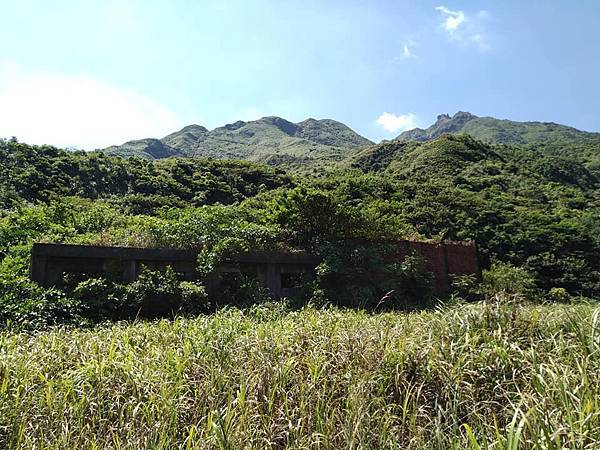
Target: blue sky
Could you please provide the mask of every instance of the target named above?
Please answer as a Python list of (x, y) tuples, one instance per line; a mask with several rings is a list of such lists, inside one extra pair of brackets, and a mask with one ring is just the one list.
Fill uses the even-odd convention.
[(296, 122), (308, 117), (337, 119), (372, 140), (394, 137), (405, 129), (432, 124), (438, 114), (465, 110), (477, 114), (517, 120), (555, 121), (591, 131), (600, 131), (600, 2), (595, 0), (559, 1), (391, 1), (282, 0), (208, 1), (192, 0), (16, 1), (0, 0), (0, 136), (17, 136), (21, 141), (92, 149), (143, 137), (160, 137), (192, 122), (211, 128), (238, 120), (250, 120), (274, 114)]

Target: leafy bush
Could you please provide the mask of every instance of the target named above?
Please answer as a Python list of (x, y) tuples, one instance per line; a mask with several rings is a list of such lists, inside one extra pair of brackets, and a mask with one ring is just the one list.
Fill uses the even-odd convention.
[(117, 284), (101, 277), (102, 278), (89, 278), (78, 283), (74, 288), (72, 293), (73, 297), (80, 302), (83, 315), (92, 322), (98, 322), (106, 320), (116, 320), (126, 318), (124, 309), (126, 304), (125, 297), (126, 292), (125, 287)]
[(469, 300), (473, 300), (479, 298), (480, 290), (479, 283), (475, 274), (467, 274), (463, 275), (453, 275), (451, 278), (451, 293), (456, 296), (463, 299)]
[(571, 297), (566, 289), (558, 287), (552, 287), (545, 296), (548, 301), (560, 303), (567, 303), (571, 301)]
[(505, 263), (497, 262), (492, 264), (491, 268), (483, 272), (483, 281), (482, 288), (485, 294), (491, 296), (500, 293), (504, 293), (517, 295), (521, 295), (527, 297), (531, 295), (534, 289), (535, 281), (534, 277), (524, 269)]
[(124, 312), (127, 317), (134, 317), (139, 315), (143, 317), (154, 317), (163, 316), (174, 313), (178, 308), (181, 297), (179, 282), (175, 273), (169, 265), (165, 270), (149, 270), (144, 266), (134, 282), (126, 286)]
[(339, 241), (324, 245), (319, 249), (324, 261), (317, 267), (318, 281), (330, 302), (339, 305), (372, 309), (376, 308), (399, 309), (427, 305), (432, 291), (432, 275), (424, 269), (424, 260), (415, 255), (409, 255), (399, 260), (396, 247), (392, 244), (372, 244), (362, 245), (349, 242)]
[(212, 311), (204, 286), (195, 282), (179, 281), (174, 271), (169, 265), (165, 270), (151, 270), (143, 266), (138, 277), (132, 284), (121, 284), (105, 278), (90, 278), (79, 283), (73, 291), (73, 297), (80, 301), (82, 313), (89, 321), (96, 322), (107, 320), (115, 320), (130, 319), (136, 317), (148, 318), (170, 316), (177, 314), (198, 314)]
[(214, 311), (214, 307), (209, 301), (205, 286), (196, 282), (184, 281), (179, 283), (179, 288), (181, 300), (178, 311), (178, 313), (185, 315), (194, 315), (202, 313), (206, 313)]
[(86, 323), (81, 314), (82, 308), (80, 302), (57, 289), (43, 289), (31, 282), (25, 278), (20, 278), (9, 280), (1, 276), (0, 281), (0, 327), (5, 326), (30, 329), (44, 329), (49, 326), (70, 324), (79, 325)]

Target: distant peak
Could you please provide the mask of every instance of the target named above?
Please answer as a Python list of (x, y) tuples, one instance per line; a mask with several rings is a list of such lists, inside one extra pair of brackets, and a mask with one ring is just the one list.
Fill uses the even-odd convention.
[(285, 133), (289, 135), (293, 135), (297, 130), (297, 125), (284, 119), (280, 117), (274, 116), (268, 116), (260, 119), (259, 121), (265, 123), (272, 125), (276, 127)]
[(301, 122), (298, 122), (297, 125), (301, 126), (312, 126), (310, 127), (319, 126), (327, 126), (332, 127), (330, 126), (341, 127), (347, 127), (346, 125), (340, 122), (333, 119), (316, 119), (311, 117), (306, 119)]
[(466, 121), (471, 120), (476, 118), (478, 117), (474, 115), (469, 112), (461, 111), (457, 111), (452, 117), (448, 114), (441, 114), (437, 116), (437, 118), (436, 122), (443, 122), (451, 120), (454, 121)]
[(288, 121), (287, 120), (277, 116), (265, 116), (258, 120), (260, 121), (272, 124), (287, 123), (292, 123)]
[(191, 124), (191, 125), (186, 126), (181, 129), (180, 132), (208, 132), (208, 129), (203, 126), (195, 124)]
[(452, 117), (448, 114), (439, 114), (435, 123), (426, 129), (417, 128), (403, 132), (397, 139), (402, 140), (412, 140), (423, 141), (433, 139), (445, 133), (456, 133), (461, 131), (467, 123), (474, 119), (477, 119), (478, 117), (468, 112), (462, 111), (458, 111)]
[(469, 120), (477, 118), (478, 117), (474, 115), (469, 112), (461, 111), (459, 111), (454, 114), (453, 119), (466, 120), (464, 119)]
[(227, 124), (223, 126), (224, 129), (232, 131), (240, 128), (246, 125), (246, 122), (239, 120), (231, 124)]

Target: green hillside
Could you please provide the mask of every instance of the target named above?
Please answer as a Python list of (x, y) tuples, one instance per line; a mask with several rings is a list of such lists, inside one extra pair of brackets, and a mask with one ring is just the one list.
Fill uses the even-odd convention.
[[(196, 158), (171, 158), (156, 160), (114, 157), (99, 153), (67, 152), (51, 147), (38, 147), (3, 141), (0, 147), (1, 208), (0, 215), (0, 320), (59, 322), (78, 314), (93, 322), (99, 318), (86, 302), (113, 299), (100, 318), (124, 318), (120, 302), (136, 302), (144, 296), (135, 290), (162, 283), (162, 275), (151, 275), (134, 287), (116, 285), (109, 280), (95, 281), (64, 291), (45, 290), (28, 281), (29, 248), (37, 241), (112, 245), (191, 248), (203, 250), (199, 266), (208, 271), (225, 254), (246, 249), (280, 249), (312, 251), (325, 259), (316, 284), (306, 284), (305, 298), (346, 306), (375, 307), (389, 290), (397, 293), (386, 307), (401, 308), (430, 304), (427, 278), (417, 262), (396, 265), (381, 257), (387, 250), (378, 243), (404, 239), (427, 240), (476, 240), (484, 268), (510, 267), (527, 280), (528, 290), (545, 299), (557, 288), (569, 295), (599, 296), (600, 292), (600, 170), (596, 146), (580, 144), (570, 147), (489, 145), (468, 136), (445, 135), (429, 142), (385, 142), (362, 150), (324, 175), (286, 175), (283, 171), (257, 163)], [(243, 283), (225, 291), (215, 304), (202, 298), (192, 310), (206, 312), (228, 303), (248, 305), (260, 299), (260, 290)], [(375, 282), (370, 275), (374, 267), (386, 271), (385, 282)], [(169, 289), (184, 296), (185, 289), (169, 283)], [(56, 318), (55, 307), (77, 304), (75, 309), (68, 306)]]
[[(125, 158), (0, 141), (0, 448), (207, 448), (451, 448), (595, 448), (600, 434), (600, 307), (600, 153), (595, 145), (490, 145), (466, 135), (445, 134), (431, 141), (386, 142), (365, 148), (320, 176), (292, 174), (251, 162), (179, 157), (163, 159)], [(175, 270), (143, 267), (135, 282), (126, 283), (112, 272), (65, 274), (59, 287), (45, 288), (30, 280), (30, 252), (34, 242), (196, 249), (198, 280), (182, 280)], [(322, 258), (313, 279), (298, 278), (298, 294), (274, 301), (252, 274), (228, 272), (216, 292), (207, 290), (209, 277), (224, 257), (250, 250), (307, 251)], [(426, 240), (476, 240), (483, 269), (482, 280), (473, 275), (451, 277), (452, 291), (440, 298), (432, 294), (432, 278), (418, 254), (397, 258), (398, 239)], [(156, 302), (173, 308), (161, 317), (144, 317), (143, 307)], [(204, 130), (194, 127), (169, 139), (186, 142)]]
[[(307, 250), (324, 258), (317, 281), (304, 285), (303, 302), (308, 300), (362, 308), (374, 308), (387, 292), (397, 292), (385, 307), (394, 309), (431, 305), (429, 281), (417, 259), (398, 265), (385, 258), (387, 246), (379, 243), (401, 240), (476, 240), (483, 268), (526, 280), (527, 291), (545, 299), (567, 298), (574, 295), (600, 296), (600, 149), (595, 143), (506, 145), (485, 143), (465, 134), (446, 134), (429, 141), (387, 141), (356, 150), (326, 171), (287, 175), (283, 170), (247, 161), (182, 156), (157, 159), (109, 156), (102, 152), (70, 152), (46, 146), (31, 146), (13, 141), (0, 141), (0, 320), (38, 327), (53, 323), (123, 319), (153, 288), (196, 300), (188, 311), (210, 312), (225, 304), (248, 305), (261, 300), (261, 290), (246, 280), (234, 280), (217, 300), (206, 298), (201, 281), (195, 286), (179, 286), (176, 279), (163, 274), (147, 274), (140, 283), (126, 286), (110, 280), (76, 280), (65, 290), (46, 290), (29, 281), (29, 252), (34, 241), (109, 245), (190, 248), (201, 250), (198, 269), (205, 274), (227, 253), (253, 249)], [(325, 146), (352, 137), (351, 131), (334, 139), (337, 122), (307, 121), (299, 125), (272, 118), (246, 124), (231, 125), (219, 133), (251, 133), (253, 129), (280, 134), (297, 134)], [(164, 139), (172, 145), (183, 145), (211, 132), (194, 125)], [(385, 280), (376, 283), (371, 275), (374, 267), (386, 273)], [(100, 312), (90, 305), (105, 305)]]
[(423, 141), (388, 141), (366, 148), (349, 158), (347, 162), (350, 166), (367, 172), (379, 172), (404, 176), (432, 178), (461, 176), (467, 173), (474, 178), (484, 179), (487, 173), (495, 172), (500, 174), (538, 177), (546, 182), (553, 182), (590, 188), (597, 186), (600, 179), (600, 146), (593, 143), (587, 145), (578, 143), (571, 145), (564, 144), (498, 145), (487, 144), (464, 134), (455, 135), (445, 134), (435, 139)]
[(216, 203), (230, 204), (255, 195), (262, 191), (291, 185), (290, 178), (282, 171), (266, 166), (244, 161), (218, 161), (205, 159), (175, 158), (154, 161), (140, 158), (124, 158), (106, 155), (102, 153), (69, 152), (48, 146), (30, 146), (25, 144), (0, 140), (0, 209), (24, 202), (52, 202), (70, 196), (92, 199), (110, 199), (127, 205), (131, 211), (146, 211), (156, 207), (167, 205), (171, 207), (197, 206)]
[(439, 115), (436, 122), (427, 129), (416, 128), (402, 133), (396, 139), (402, 141), (416, 140), (423, 141), (434, 139), (445, 133), (464, 133), (484, 142), (503, 144), (578, 144), (600, 144), (600, 133), (594, 133), (581, 131), (571, 127), (550, 122), (520, 122), (498, 119), (491, 117), (479, 117), (467, 112), (458, 111), (452, 118), (446, 114)]
[(155, 159), (165, 158), (173, 156), (206, 157), (221, 159), (241, 159), (277, 165), (291, 166), (301, 164), (305, 165), (323, 162), (339, 161), (361, 148), (373, 143), (359, 135), (343, 124), (333, 120), (320, 120), (310, 119), (297, 123), (293, 123), (278, 117), (265, 117), (259, 120), (247, 122), (239, 121), (210, 131), (201, 126), (195, 125), (188, 126), (159, 140), (155, 139), (146, 139), (131, 141), (119, 146), (109, 147), (103, 151), (108, 154), (127, 156), (138, 156)]
[(577, 266), (583, 269), (577, 276), (567, 277), (578, 282), (589, 276), (600, 282), (600, 177), (599, 152), (591, 148), (548, 149), (544, 146), (492, 146), (463, 135), (456, 136), (447, 134), (432, 141), (420, 142), (386, 142), (362, 151), (350, 162), (350, 166), (376, 178), (396, 185), (394, 194), (386, 198), (386, 211), (411, 223), (422, 235), (458, 239), (476, 239), (484, 258), (511, 262), (534, 272), (551, 284)]

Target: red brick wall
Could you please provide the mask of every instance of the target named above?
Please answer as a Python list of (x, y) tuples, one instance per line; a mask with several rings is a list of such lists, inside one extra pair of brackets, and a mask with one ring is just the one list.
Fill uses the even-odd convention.
[[(448, 292), (451, 286), (452, 275), (474, 274), (479, 279), (481, 279), (481, 271), (477, 248), (475, 242), (457, 241), (447, 241), (440, 243), (412, 241), (402, 241), (397, 243), (397, 253), (391, 258), (402, 259), (408, 254), (415, 253), (425, 259), (425, 269), (434, 274), (433, 287), (434, 293), (441, 294)], [(369, 243), (366, 241), (362, 241), (362, 246)]]
[(406, 250), (400, 252), (406, 254), (407, 250), (414, 252), (425, 259), (427, 270), (433, 273), (434, 277), (434, 293), (441, 294), (449, 291), (451, 282), (451, 275), (475, 274), (480, 280), (481, 275), (481, 271), (477, 249), (475, 243), (469, 242), (450, 242), (436, 243), (405, 241)]

